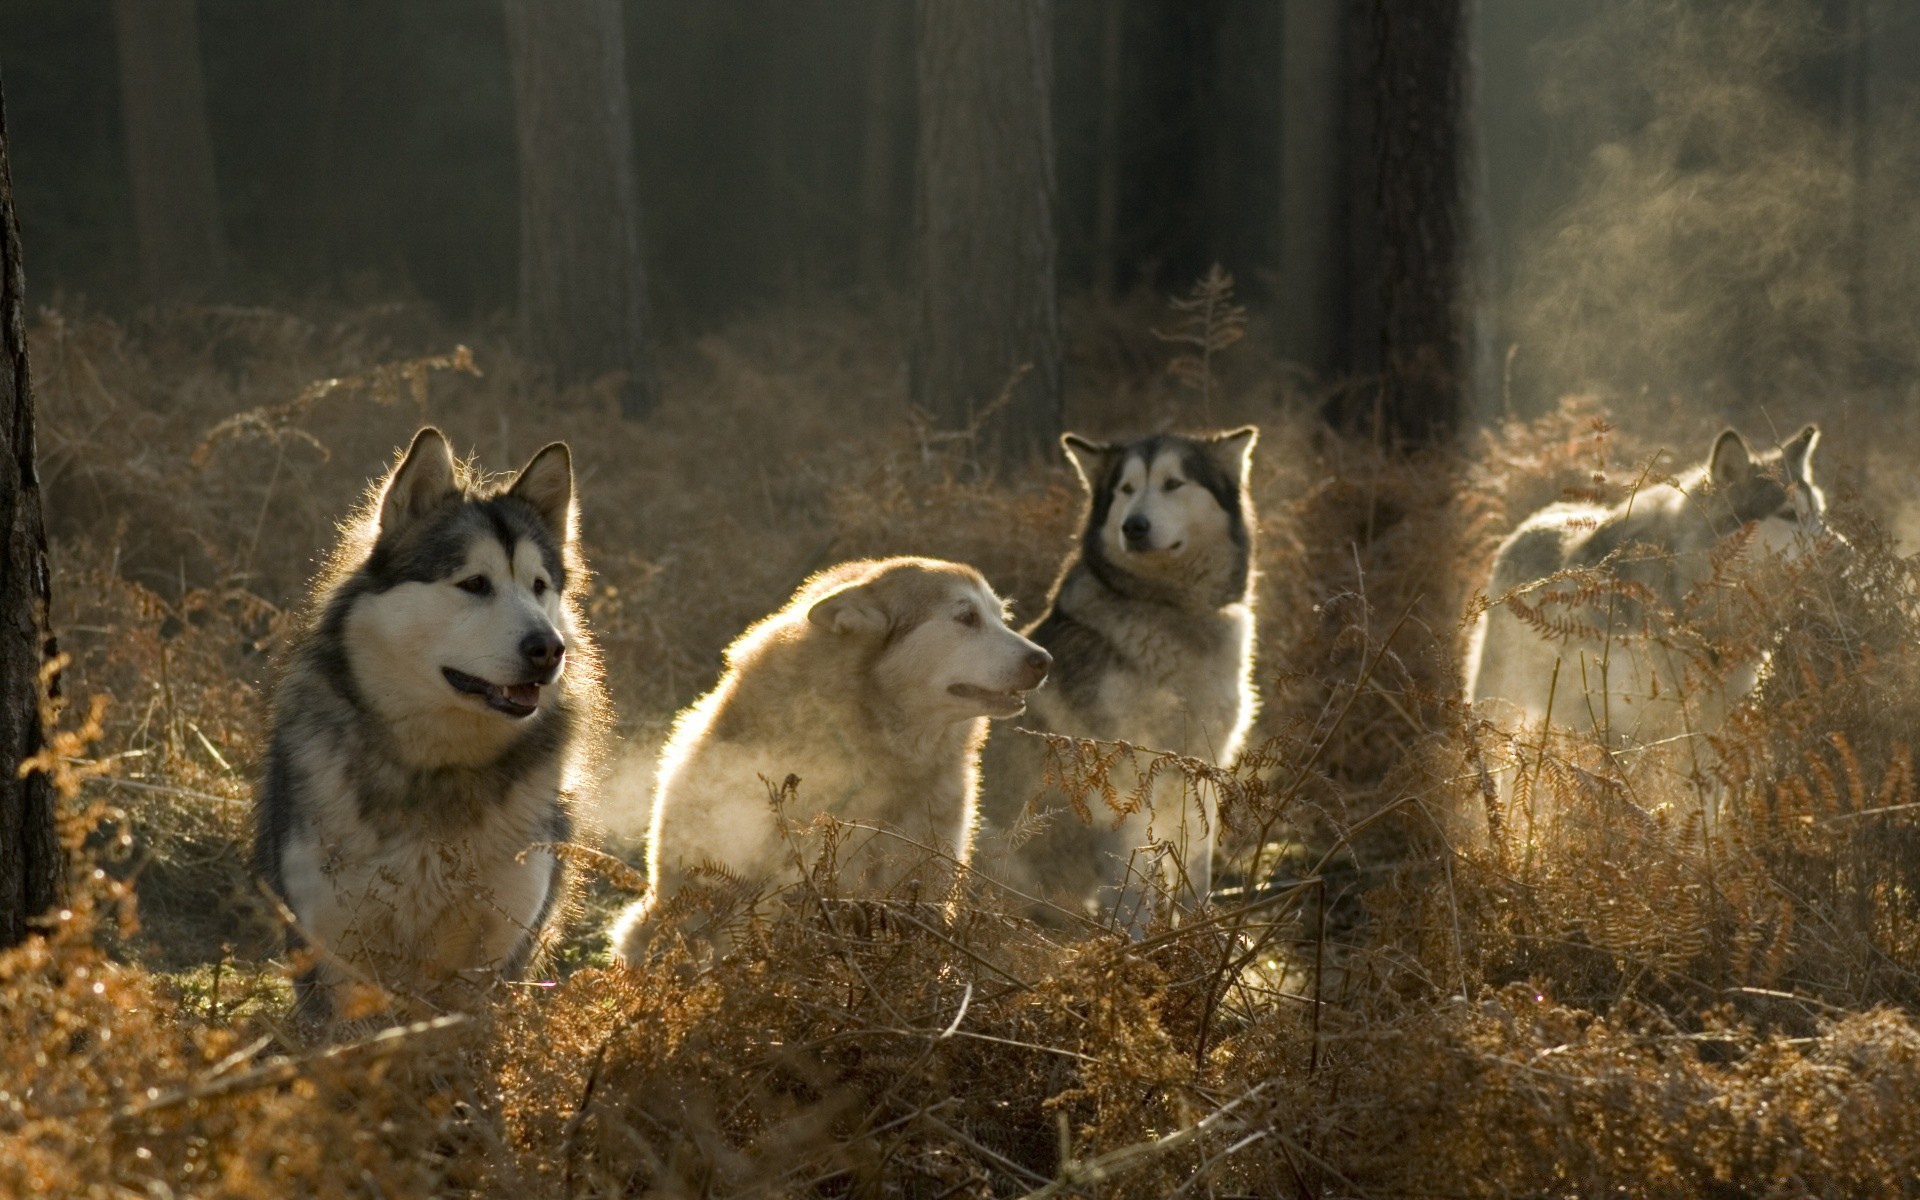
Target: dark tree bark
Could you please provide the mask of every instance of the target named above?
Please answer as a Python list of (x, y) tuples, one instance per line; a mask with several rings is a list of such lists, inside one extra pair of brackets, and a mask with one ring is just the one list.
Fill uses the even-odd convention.
[(867, 66), (867, 106), (862, 138), (859, 192), (862, 219), (857, 251), (859, 280), (869, 287), (885, 287), (893, 278), (897, 242), (895, 231), (900, 226), (896, 179), (903, 121), (901, 101), (911, 59), (907, 24), (912, 11), (897, 0), (878, 0), (873, 11)]
[(1110, 299), (1117, 292), (1121, 156), (1120, 130), (1125, 7), (1124, 0), (1109, 0), (1102, 15), (1097, 148), (1092, 276), (1095, 293)]
[(158, 294), (202, 292), (219, 282), (226, 270), (227, 256), (202, 79), (195, 0), (116, 0), (115, 7), (122, 112), (143, 280), (150, 293)]
[[(918, 318), (914, 362), (915, 399), (944, 430), (979, 430), (976, 451), (983, 460), (1009, 466), (1054, 453), (1062, 422), (1060, 337), (1056, 287), (1055, 179), (1051, 121), (1051, 14), (1048, 0), (919, 0)], [(1011, 386), (1009, 402), (989, 416), (986, 410)]]
[(621, 410), (628, 417), (645, 416), (657, 403), (658, 387), (647, 339), (648, 318), (632, 128), (625, 69), (623, 7), (619, 0), (505, 0), (506, 29), (516, 97), (521, 181), (521, 321), (530, 352), (555, 368), (562, 383), (583, 382), (613, 371), (625, 372)]
[(1343, 5), (1332, 0), (1284, 0), (1281, 14), (1280, 189), (1279, 268), (1276, 286), (1277, 329), (1282, 355), (1320, 374), (1336, 370), (1346, 350), (1342, 339), (1345, 277), (1340, 199), (1344, 192), (1342, 137), (1346, 124), (1343, 114)]
[(306, 15), (308, 44), (313, 48), (311, 71), (314, 116), (307, 188), (321, 264), (328, 269), (340, 261), (348, 248), (343, 226), (341, 147), (341, 111), (346, 92), (349, 32), (344, 0), (322, 0), (307, 7)]
[(1358, 0), (1352, 30), (1359, 137), (1348, 137), (1355, 153), (1353, 246), (1356, 286), (1353, 294), (1354, 368), (1377, 379), (1379, 386), (1348, 389), (1336, 402), (1332, 415), (1340, 424), (1373, 434), (1389, 444), (1416, 445), (1441, 441), (1460, 426), (1467, 384), (1470, 308), (1466, 294), (1468, 223), (1464, 192), (1468, 136), (1465, 124), (1468, 0)]
[(50, 582), (35, 455), (34, 410), (27, 355), (20, 241), (12, 198), (4, 99), (0, 94), (0, 527), (5, 536), (4, 559), (0, 559), (0, 949), (18, 943), (26, 934), (30, 920), (51, 908), (60, 899), (65, 866), (54, 825), (54, 796), (47, 776), (38, 771), (19, 779), (17, 764), (41, 751), (45, 737), (39, 704), (41, 668), (57, 649), (47, 626)]

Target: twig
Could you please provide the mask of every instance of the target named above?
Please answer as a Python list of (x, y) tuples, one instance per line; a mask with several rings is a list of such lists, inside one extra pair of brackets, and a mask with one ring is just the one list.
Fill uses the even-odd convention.
[(973, 982), (968, 982), (965, 986), (961, 1002), (952, 1021), (940, 1035), (940, 1040), (945, 1040), (955, 1035), (970, 1006), (973, 994)]
[[(947, 1136), (954, 1139), (1013, 1175), (1028, 1181), (1044, 1183), (1044, 1176), (996, 1152), (973, 1138), (934, 1116), (930, 1111), (921, 1115), (921, 1120)], [(1043, 1194), (1043, 1192), (1029, 1193), (1036, 1196)]]
[(212, 793), (168, 785), (159, 785), (113, 776), (97, 776), (100, 785), (111, 787), (123, 787), (134, 790), (226, 805), (240, 805), (250, 803), (246, 799), (222, 796)]
[(1318, 927), (1315, 941), (1314, 988), (1312, 999), (1312, 1043), (1309, 1065), (1309, 1075), (1316, 1073), (1320, 1057), (1322, 1013), (1323, 1009), (1322, 990), (1323, 953), (1326, 936), (1326, 918), (1327, 912), (1325, 883), (1323, 879), (1318, 890)]
[(257, 1088), (276, 1086), (294, 1079), (306, 1068), (315, 1064), (365, 1054), (381, 1057), (397, 1052), (410, 1039), (465, 1024), (472, 1019), (464, 1014), (450, 1014), (406, 1025), (388, 1028), (368, 1038), (296, 1058), (281, 1059), (238, 1074), (212, 1077), (197, 1084), (167, 1092), (138, 1104), (117, 1110), (112, 1119), (117, 1122), (133, 1121), (165, 1109)]
[(1086, 1160), (1064, 1156), (1056, 1179), (1022, 1196), (1019, 1200), (1050, 1200), (1090, 1189), (1182, 1148), (1232, 1123), (1231, 1116), (1234, 1110), (1259, 1094), (1267, 1085), (1261, 1084), (1226, 1104), (1199, 1122), (1156, 1140), (1131, 1144)]

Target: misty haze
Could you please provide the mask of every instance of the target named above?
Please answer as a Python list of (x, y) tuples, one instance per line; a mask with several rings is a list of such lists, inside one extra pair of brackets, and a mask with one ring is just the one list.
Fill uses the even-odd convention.
[(1920, 6), (1867, 0), (0, 0), (0, 1195), (231, 1197), (1920, 1197), (1920, 365)]

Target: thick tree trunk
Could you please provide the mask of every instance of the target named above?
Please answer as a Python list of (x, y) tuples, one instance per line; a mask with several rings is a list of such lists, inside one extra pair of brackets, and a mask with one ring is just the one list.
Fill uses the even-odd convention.
[(343, 134), (340, 117), (346, 90), (349, 33), (344, 0), (320, 0), (306, 9), (307, 35), (314, 52), (311, 65), (314, 118), (309, 162), (308, 195), (321, 262), (328, 268), (341, 261), (348, 248), (344, 229), (342, 197), (347, 194), (342, 185), (341, 148)]
[(1281, 43), (1279, 270), (1275, 294), (1281, 354), (1319, 374), (1334, 370), (1345, 354), (1341, 313), (1345, 309), (1342, 194), (1344, 190), (1342, 136), (1346, 128), (1343, 112), (1344, 5), (1331, 0), (1282, 0)]
[(41, 667), (56, 651), (47, 623), (50, 583), (35, 456), (34, 411), (27, 356), (20, 242), (12, 199), (4, 97), (0, 95), (0, 529), (5, 533), (4, 558), (0, 560), (0, 949), (23, 939), (30, 919), (50, 909), (60, 898), (65, 868), (54, 825), (54, 799), (49, 779), (39, 771), (19, 779), (17, 764), (39, 752), (45, 742), (39, 704)]
[(910, 60), (907, 26), (911, 11), (899, 0), (877, 0), (873, 13), (867, 64), (867, 104), (862, 139), (859, 191), (862, 221), (858, 242), (858, 278), (863, 285), (879, 288), (892, 282), (897, 242), (894, 231), (899, 227), (896, 178), (901, 140), (901, 102)]
[[(1055, 178), (1051, 123), (1051, 7), (1047, 0), (919, 0), (918, 320), (914, 366), (915, 399), (945, 430), (978, 430), (977, 454), (1004, 467), (1054, 453), (1062, 422), (1060, 336), (1056, 289)], [(1012, 385), (1004, 408), (987, 410)]]
[(203, 87), (195, 0), (115, 0), (122, 111), (143, 279), (148, 291), (156, 295), (201, 292), (218, 283), (226, 271), (227, 257)]
[(1340, 423), (1402, 446), (1441, 441), (1460, 425), (1467, 385), (1470, 307), (1466, 296), (1468, 224), (1465, 200), (1468, 0), (1360, 0), (1353, 58), (1362, 129), (1349, 142), (1364, 158), (1355, 164), (1353, 246), (1358, 284), (1353, 294), (1354, 366), (1378, 379), (1378, 387), (1348, 389), (1332, 413)]
[(1109, 299), (1117, 292), (1121, 157), (1120, 141), (1125, 0), (1109, 0), (1102, 16), (1099, 116), (1097, 148), (1092, 276), (1095, 293)]
[(521, 318), (530, 353), (552, 365), (563, 383), (588, 381), (611, 371), (625, 373), (621, 410), (630, 418), (645, 415), (657, 402), (658, 388), (647, 340), (648, 317), (630, 108), (625, 70), (623, 7), (619, 0), (503, 0), (517, 106), (521, 191)]

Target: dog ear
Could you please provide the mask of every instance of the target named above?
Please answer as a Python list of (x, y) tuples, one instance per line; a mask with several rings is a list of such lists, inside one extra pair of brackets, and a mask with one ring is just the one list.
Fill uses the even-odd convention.
[(1731, 487), (1745, 482), (1751, 477), (1754, 467), (1751, 449), (1743, 437), (1731, 427), (1719, 434), (1710, 455), (1708, 472), (1710, 480), (1717, 487)]
[(1060, 441), (1065, 456), (1088, 491), (1094, 491), (1105, 474), (1109, 458), (1117, 449), (1114, 445), (1103, 443), (1096, 443), (1072, 433), (1062, 434)]
[(507, 494), (531, 504), (556, 538), (563, 542), (574, 540), (576, 506), (569, 447), (564, 442), (555, 442), (540, 450), (519, 473)]
[(1244, 486), (1250, 474), (1251, 454), (1257, 442), (1259, 430), (1256, 426), (1249, 425), (1214, 435), (1206, 439), (1206, 445), (1209, 452), (1229, 474)]
[(1790, 478), (1801, 481), (1811, 481), (1811, 456), (1819, 442), (1820, 432), (1816, 425), (1808, 424), (1790, 441), (1783, 446), (1783, 458)]
[(882, 602), (868, 584), (853, 584), (839, 589), (816, 601), (808, 610), (808, 620), (813, 625), (833, 633), (871, 635), (883, 634), (891, 626), (891, 620)]
[(380, 531), (396, 529), (428, 512), (459, 491), (453, 454), (445, 437), (438, 429), (428, 426), (418, 431), (401, 463), (391, 474), (383, 492), (379, 513)]

